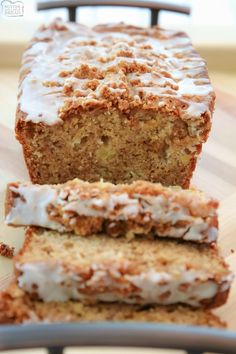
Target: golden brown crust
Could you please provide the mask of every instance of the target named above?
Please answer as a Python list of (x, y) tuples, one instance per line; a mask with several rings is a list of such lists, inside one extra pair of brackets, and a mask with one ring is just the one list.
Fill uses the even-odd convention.
[(9, 186), (13, 184), (11, 183), (12, 184), (7, 184), (5, 198), (5, 202), (4, 206), (5, 212), (5, 218), (8, 215), (12, 208), (14, 204), (14, 195), (12, 191), (9, 187)]
[(221, 306), (225, 304), (228, 298), (230, 289), (228, 289), (222, 292), (218, 292), (215, 296), (216, 297), (212, 298), (209, 302), (208, 300), (203, 300), (202, 303), (203, 307), (209, 309), (213, 309)]
[[(27, 114), (21, 111), (18, 104), (17, 108), (15, 124), (15, 130), (16, 138), (20, 143), (22, 146), (24, 159), (26, 164), (29, 175), (30, 178), (33, 183), (37, 183), (38, 179), (37, 172), (33, 167), (34, 165), (32, 160), (32, 156), (27, 138), (31, 138), (33, 137), (29, 136), (29, 132), (32, 131), (33, 133), (33, 123), (31, 122), (26, 122), (25, 119), (27, 115)], [(39, 125), (42, 123), (38, 123)]]

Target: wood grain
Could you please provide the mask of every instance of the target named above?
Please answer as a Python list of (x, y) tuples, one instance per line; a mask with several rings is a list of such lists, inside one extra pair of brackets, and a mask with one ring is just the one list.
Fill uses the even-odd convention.
[[(197, 166), (192, 183), (199, 188), (207, 192), (221, 201), (220, 212), (220, 238), (219, 243), (223, 254), (233, 270), (236, 270), (236, 96), (228, 92), (236, 92), (235, 81), (230, 77), (220, 74), (215, 73), (211, 76), (216, 87), (217, 101), (216, 110), (214, 115), (212, 131), (208, 142), (204, 145), (203, 152)], [(0, 106), (0, 239), (15, 247), (17, 252), (22, 243), (23, 237), (23, 230), (6, 227), (3, 221), (3, 208), (5, 188), (7, 182), (17, 180), (27, 180), (28, 176), (22, 156), (21, 149), (14, 136), (14, 120), (16, 103), (17, 77), (17, 70), (11, 69), (0, 69), (0, 94), (3, 99)], [(232, 287), (228, 303), (216, 311), (223, 319), (227, 321), (230, 329), (236, 330), (236, 280)], [(0, 289), (3, 289), (10, 282), (12, 271), (12, 261), (4, 258), (0, 256)]]

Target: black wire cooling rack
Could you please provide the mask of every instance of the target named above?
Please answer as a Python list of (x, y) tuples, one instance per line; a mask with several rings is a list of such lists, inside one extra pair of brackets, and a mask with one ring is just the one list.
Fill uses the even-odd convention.
[(47, 348), (49, 354), (62, 354), (65, 347), (95, 346), (124, 347), (137, 347), (171, 349), (180, 349), (184, 350), (189, 354), (201, 354), (207, 352), (211, 352), (223, 354), (236, 354), (236, 332), (199, 327), (170, 325), (133, 323), (120, 323), (100, 322), (102, 323), (54, 324), (46, 324), (6, 325), (0, 326), (0, 350), (8, 350), (28, 348)]
[(175, 1), (171, 1), (147, 0), (41, 0), (37, 2), (37, 8), (39, 11), (44, 10), (48, 10), (62, 8), (67, 8), (68, 10), (69, 20), (75, 22), (76, 20), (76, 9), (85, 6), (118, 6), (129, 7), (146, 8), (150, 10), (151, 17), (150, 18), (150, 24), (154, 25), (158, 24), (158, 20), (160, 12), (165, 11), (174, 12), (182, 14), (189, 15), (191, 10), (189, 6), (185, 3), (179, 4)]

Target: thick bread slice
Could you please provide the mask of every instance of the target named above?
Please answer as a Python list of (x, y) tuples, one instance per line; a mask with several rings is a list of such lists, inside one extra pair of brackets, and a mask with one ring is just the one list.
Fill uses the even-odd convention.
[(160, 236), (192, 241), (210, 243), (216, 241), (218, 233), (218, 221), (217, 212), (218, 202), (197, 190), (184, 190), (179, 187), (165, 187), (161, 185), (142, 181), (135, 182), (130, 185), (115, 185), (103, 182), (93, 183), (84, 182), (77, 179), (61, 185), (33, 185), (29, 183), (10, 183), (8, 186), (6, 202), (6, 223), (13, 226), (28, 225), (39, 226), (60, 231), (72, 231), (79, 235), (87, 235), (94, 233), (103, 232), (111, 236), (126, 235), (129, 239), (138, 234), (143, 234), (147, 236)]
[(71, 234), (61, 234), (57, 232), (38, 228), (29, 228), (26, 234), (25, 242), (21, 251), (15, 259), (15, 267), (19, 285), (33, 296), (42, 299), (46, 302), (53, 301), (67, 301), (71, 299), (81, 300), (92, 303), (99, 301), (117, 301), (130, 303), (147, 304), (156, 303), (164, 305), (178, 303), (188, 304), (194, 306), (214, 307), (222, 305), (226, 301), (230, 286), (232, 276), (224, 260), (219, 256), (217, 248), (189, 243), (179, 243), (175, 241), (139, 239), (128, 240), (121, 238), (114, 239), (101, 234), (84, 237)]

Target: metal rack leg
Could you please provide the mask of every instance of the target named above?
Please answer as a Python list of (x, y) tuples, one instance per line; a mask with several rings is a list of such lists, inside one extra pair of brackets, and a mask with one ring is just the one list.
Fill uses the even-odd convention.
[(65, 348), (61, 347), (49, 347), (51, 348), (47, 348), (48, 352), (48, 354), (63, 354), (63, 349)]
[(159, 14), (160, 11), (155, 9), (152, 9), (151, 12), (151, 26), (157, 25), (158, 24), (158, 20)]
[(76, 7), (68, 7), (69, 21), (74, 22), (76, 22)]

